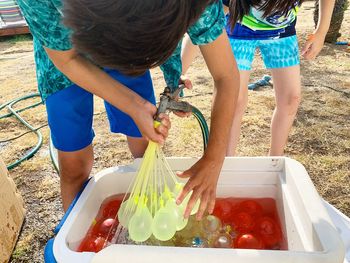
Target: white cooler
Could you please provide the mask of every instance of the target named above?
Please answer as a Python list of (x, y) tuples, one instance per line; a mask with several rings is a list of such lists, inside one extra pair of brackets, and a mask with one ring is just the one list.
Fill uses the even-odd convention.
[[(89, 182), (62, 226), (53, 243), (53, 254), (58, 263), (107, 263), (111, 262), (148, 263), (220, 263), (230, 262), (239, 263), (343, 263), (345, 252), (344, 245), (323, 203), (305, 169), (299, 162), (288, 158), (272, 158), (268, 157), (244, 158), (235, 157), (226, 159), (218, 182), (217, 197), (275, 198), (281, 223), (288, 245), (288, 250), (283, 251), (269, 250), (234, 249), (169, 247), (124, 245), (112, 245), (97, 253), (86, 252), (80, 253), (75, 251), (86, 234), (104, 199), (112, 195), (126, 192), (131, 181), (136, 174), (140, 159), (129, 165), (105, 169), (94, 176)], [(190, 158), (168, 158), (170, 165), (174, 171), (185, 170), (195, 163), (196, 159)]]

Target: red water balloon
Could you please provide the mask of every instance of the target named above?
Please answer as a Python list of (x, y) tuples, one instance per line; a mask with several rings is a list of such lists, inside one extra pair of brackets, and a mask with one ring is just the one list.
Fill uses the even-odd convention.
[(259, 219), (258, 219), (255, 225), (254, 232), (261, 236), (262, 240), (266, 246), (266, 247), (271, 248), (275, 246), (280, 242), (282, 241), (282, 232), (279, 226), (272, 218), (268, 217), (263, 217)]
[(264, 249), (264, 245), (260, 237), (256, 235), (248, 233), (246, 234), (239, 235), (234, 243), (234, 248), (249, 249)]
[(96, 253), (103, 249), (106, 239), (102, 237), (91, 236), (87, 236), (82, 242), (79, 247), (78, 250), (78, 252), (94, 252)]
[(122, 200), (116, 199), (118, 200), (113, 200), (105, 204), (102, 209), (102, 214), (103, 218), (115, 218), (120, 207)]
[(262, 216), (263, 214), (263, 210), (262, 206), (255, 201), (253, 200), (245, 200), (238, 204), (238, 209), (236, 209), (240, 212), (244, 212), (250, 214), (255, 220)]
[(109, 218), (107, 219), (102, 219), (97, 222), (94, 226), (92, 230), (92, 233), (96, 236), (108, 237), (106, 236), (116, 227), (117, 221), (113, 218)]
[(245, 212), (238, 212), (233, 215), (232, 219), (234, 227), (239, 233), (246, 233), (251, 231), (254, 227), (255, 223), (253, 217), (249, 214)]
[(233, 206), (229, 200), (227, 199), (217, 199), (213, 213), (213, 214), (221, 219), (223, 223), (231, 223), (231, 219), (233, 211)]

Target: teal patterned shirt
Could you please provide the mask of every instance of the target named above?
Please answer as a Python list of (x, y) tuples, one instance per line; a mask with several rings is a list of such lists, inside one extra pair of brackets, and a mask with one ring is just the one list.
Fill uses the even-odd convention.
[(34, 56), (36, 65), (36, 73), (39, 91), (43, 99), (44, 100), (53, 93), (73, 84), (67, 77), (56, 68), (49, 58), (43, 47), (47, 47), (54, 50), (60, 50), (62, 51), (71, 49), (72, 45), (70, 39), (70, 31), (61, 23), (62, 15), (61, 10), (62, 4), (62, 0), (16, 0), (28, 24), (33, 37)]
[[(17, 0), (18, 3), (25, 17), (33, 36), (34, 53), (36, 65), (36, 72), (39, 91), (44, 100), (52, 94), (73, 84), (69, 79), (54, 66), (44, 49), (45, 46), (51, 49), (64, 51), (72, 48), (72, 44), (70, 40), (70, 30), (62, 24), (62, 0)], [(224, 15), (221, 1), (217, 1), (206, 8), (198, 21), (188, 29), (188, 33), (193, 43), (197, 45), (201, 45), (209, 43), (213, 41), (223, 32), (224, 24)], [(161, 66), (167, 85), (172, 88), (177, 87), (182, 70), (180, 52), (181, 54), (181, 43), (179, 43), (177, 48), (172, 56)]]

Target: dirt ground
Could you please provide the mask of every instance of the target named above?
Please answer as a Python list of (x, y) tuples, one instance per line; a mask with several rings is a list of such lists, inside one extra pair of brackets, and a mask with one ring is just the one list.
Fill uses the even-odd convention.
[[(320, 56), (313, 62), (302, 61), (303, 99), (286, 148), (286, 155), (299, 161), (306, 167), (320, 195), (350, 217), (350, 69), (350, 53), (346, 51), (346, 47), (326, 44)], [(25, 223), (15, 250), (11, 262), (43, 262), (43, 249), (48, 239), (53, 236), (52, 231), (63, 215), (59, 194), (59, 178), (52, 165), (48, 149), (49, 132), (47, 126), (39, 130), (43, 133), (44, 142), (39, 152), (32, 158), (10, 172), (24, 198), (27, 211)], [(31, 39), (27, 37), (0, 38), (0, 105), (5, 102), (37, 91)], [(274, 94), (272, 88), (263, 88), (257, 91), (249, 91), (249, 105), (244, 118), (240, 143), (238, 151), (240, 156), (256, 156), (267, 155), (269, 144), (269, 128), (274, 102)], [(96, 136), (94, 141), (95, 159), (93, 173), (107, 167), (133, 162), (131, 155), (128, 151), (125, 137), (118, 135), (112, 135), (108, 129), (108, 124), (101, 99), (96, 99), (94, 125)], [(164, 148), (166, 156), (200, 156), (202, 149), (201, 135), (194, 118), (180, 119), (172, 116), (173, 128)], [(210, 105), (213, 83), (203, 60), (199, 56), (188, 73), (194, 85), (194, 90), (187, 93), (189, 101), (200, 109), (209, 121)], [(24, 154), (36, 144), (36, 135), (28, 134), (15, 141), (0, 143), (0, 154), (6, 163), (11, 163)], [(313, 2), (306, 2), (300, 13), (298, 23), (298, 33), (301, 45), (313, 28), (312, 16)], [(14, 118), (0, 119), (0, 141), (13, 137), (28, 130)], [(21, 114), (34, 128), (46, 124), (46, 115), (44, 105), (26, 111)], [(341, 40), (349, 40), (350, 30), (350, 11), (347, 10), (343, 24)], [(159, 69), (154, 69), (152, 73), (158, 96), (165, 84)], [(256, 69), (252, 76), (252, 82), (269, 73), (263, 68), (260, 57), (254, 63)], [(19, 108), (39, 100), (37, 98), (17, 104)], [(1, 110), (0, 115), (7, 112)]]

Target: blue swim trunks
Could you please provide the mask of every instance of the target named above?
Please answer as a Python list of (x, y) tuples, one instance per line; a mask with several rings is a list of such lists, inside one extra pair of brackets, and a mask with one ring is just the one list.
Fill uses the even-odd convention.
[(296, 35), (275, 39), (241, 39), (229, 38), (232, 49), (238, 65), (239, 70), (251, 70), (251, 66), (253, 61), (256, 49), (259, 48), (265, 65), (268, 69), (288, 67), (294, 66), (300, 64), (299, 51), (298, 43)]
[[(48, 117), (48, 121), (51, 132), (52, 141), (55, 147), (59, 150), (68, 152), (80, 150), (91, 144), (94, 137), (94, 132), (92, 128), (93, 118), (93, 94), (76, 85), (72, 85), (49, 96), (46, 100), (46, 106)], [(151, 103), (155, 104), (155, 99), (152, 81), (149, 71), (139, 77), (132, 77), (126, 76), (114, 70), (108, 70), (104, 70), (113, 78), (129, 88)], [(107, 102), (105, 102), (105, 106), (110, 125), (111, 132), (116, 133), (121, 133), (131, 137), (142, 137), (141, 133), (130, 116), (124, 113)]]

